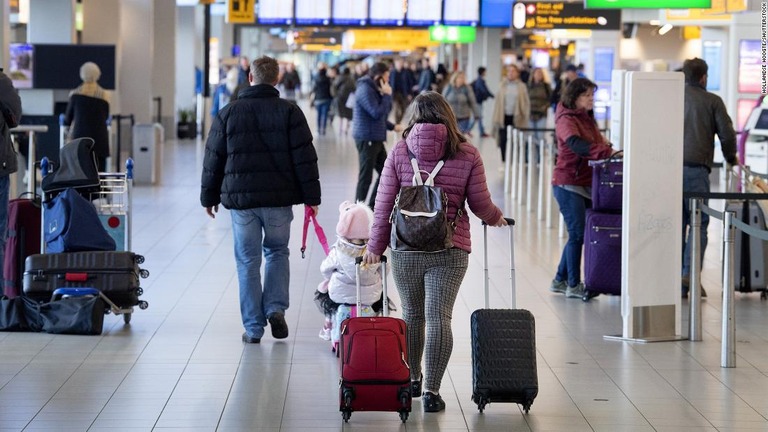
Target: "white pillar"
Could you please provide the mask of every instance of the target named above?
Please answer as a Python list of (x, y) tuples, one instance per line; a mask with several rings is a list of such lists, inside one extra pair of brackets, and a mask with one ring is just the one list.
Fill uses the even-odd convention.
[(76, 42), (75, 15), (75, 0), (36, 0), (29, 2), (29, 22), (27, 25), (27, 42), (32, 44), (36, 43), (43, 44), (70, 44)]
[(193, 6), (177, 7), (176, 23), (177, 23), (175, 58), (175, 73), (176, 77), (175, 92), (175, 100), (174, 104), (176, 109), (193, 109), (195, 105), (195, 67), (199, 56), (196, 53), (196, 39), (198, 39), (195, 29), (195, 11), (196, 7)]
[(154, 13), (153, 0), (121, 0), (120, 9), (120, 26), (119, 30), (121, 44), (118, 52), (117, 69), (124, 72), (119, 74), (118, 87), (121, 96), (120, 113), (124, 115), (133, 114), (137, 123), (145, 123), (150, 122), (152, 107), (152, 76), (154, 53), (153, 41), (154, 37)]
[(0, 47), (4, 48), (0, 50), (0, 67), (7, 68), (9, 65), (7, 55), (7, 48), (10, 42), (10, 26), (9, 22), (10, 12), (9, 3), (6, 1), (0, 1)]
[[(162, 0), (154, 0), (154, 34), (151, 42), (154, 49), (152, 73), (152, 91), (151, 98), (160, 97), (162, 106), (161, 123), (165, 130), (166, 138), (175, 135), (174, 107), (176, 71), (176, 14), (177, 8), (174, 2)], [(150, 114), (154, 123), (158, 105), (152, 100), (152, 107)]]
[[(501, 33), (502, 29), (496, 28), (479, 28), (477, 31), (477, 37), (474, 43), (468, 45), (469, 54), (466, 68), (467, 76), (469, 82), (473, 81), (477, 76), (477, 67), (482, 66), (487, 68), (485, 79), (488, 87), (491, 93), (495, 94), (502, 77), (503, 70), (501, 59)], [(488, 133), (491, 133), (491, 124), (493, 111), (494, 99), (487, 99), (483, 105), (483, 123)]]

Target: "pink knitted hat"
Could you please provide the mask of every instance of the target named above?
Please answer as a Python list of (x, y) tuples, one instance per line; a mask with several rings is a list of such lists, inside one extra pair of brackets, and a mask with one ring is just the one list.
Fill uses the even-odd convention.
[(368, 206), (361, 202), (355, 203), (348, 201), (344, 201), (339, 208), (340, 216), (339, 221), (336, 227), (336, 232), (340, 237), (348, 239), (360, 239), (367, 240), (370, 236), (370, 231), (373, 221), (373, 212)]

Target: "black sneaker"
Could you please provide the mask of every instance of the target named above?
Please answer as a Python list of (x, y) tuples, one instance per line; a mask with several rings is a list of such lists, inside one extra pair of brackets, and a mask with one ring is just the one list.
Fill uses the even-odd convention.
[(284, 317), (284, 314), (280, 313), (276, 313), (271, 315), (268, 319), (271, 328), (272, 336), (277, 339), (283, 339), (287, 338), (289, 333), (287, 324)]
[(411, 381), (411, 394), (412, 398), (416, 398), (421, 397), (422, 389), (422, 383), (423, 375), (421, 375), (419, 380), (417, 380)]
[(424, 412), (439, 412), (445, 410), (445, 403), (439, 394), (435, 394), (430, 392), (425, 392), (422, 399), (423, 403)]
[(260, 338), (252, 337), (248, 336), (247, 332), (242, 333), (242, 341), (245, 343), (255, 344), (259, 344), (260, 342)]

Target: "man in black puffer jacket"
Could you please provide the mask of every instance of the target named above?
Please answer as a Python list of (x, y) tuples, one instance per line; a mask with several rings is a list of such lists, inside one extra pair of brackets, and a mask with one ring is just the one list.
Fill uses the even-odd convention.
[[(290, 225), (293, 218), (292, 204), (303, 204), (310, 206), (316, 215), (321, 201), (321, 193), (316, 153), (307, 121), (299, 106), (280, 98), (275, 86), (278, 81), (278, 63), (274, 59), (264, 56), (253, 61), (249, 76), (250, 85), (240, 93), (237, 100), (226, 105), (213, 120), (206, 145), (202, 177), (201, 202), (209, 216), (214, 218), (220, 204), (231, 211), (240, 294), (241, 317), (245, 330), (241, 339), (247, 343), (259, 343), (268, 321), (273, 335), (277, 340), (288, 337), (288, 327), (283, 316), (289, 305), (289, 249)], [(260, 272), (263, 247), (266, 261), (263, 287)]]

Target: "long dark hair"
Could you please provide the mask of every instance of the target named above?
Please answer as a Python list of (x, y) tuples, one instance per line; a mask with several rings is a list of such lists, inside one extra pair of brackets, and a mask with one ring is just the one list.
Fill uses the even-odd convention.
[(572, 109), (576, 108), (575, 104), (578, 97), (587, 92), (593, 92), (598, 89), (597, 85), (588, 79), (584, 78), (578, 78), (570, 82), (562, 93), (561, 100), (562, 104), (567, 108)]
[(436, 92), (428, 91), (418, 95), (409, 106), (406, 118), (410, 118), (408, 125), (403, 132), (403, 138), (407, 138), (414, 125), (419, 123), (436, 124), (444, 124), (447, 130), (447, 143), (444, 155), (444, 159), (452, 159), (458, 153), (461, 143), (466, 142), (466, 139), (459, 129), (456, 118), (450, 106), (442, 95)]

